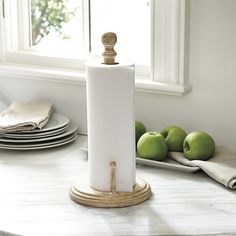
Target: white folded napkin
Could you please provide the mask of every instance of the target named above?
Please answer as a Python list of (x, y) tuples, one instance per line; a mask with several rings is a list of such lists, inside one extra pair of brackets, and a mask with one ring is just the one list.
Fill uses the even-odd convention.
[(46, 124), (50, 117), (52, 110), (52, 104), (48, 102), (13, 102), (7, 109), (0, 114), (0, 132), (4, 133), (9, 132), (13, 132), (28, 131), (38, 129), (42, 129), (42, 127)]
[(170, 158), (174, 159), (177, 162), (186, 166), (196, 166), (200, 168), (205, 172), (211, 177), (228, 188), (232, 189), (236, 189), (236, 152), (233, 151), (223, 146), (217, 148), (215, 153), (213, 157), (206, 161), (194, 160), (191, 161), (185, 158), (182, 152), (171, 152), (168, 154)]

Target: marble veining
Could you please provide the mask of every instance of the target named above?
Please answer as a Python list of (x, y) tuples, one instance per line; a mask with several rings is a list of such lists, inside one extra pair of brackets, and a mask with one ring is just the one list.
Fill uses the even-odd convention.
[(38, 151), (14, 151), (0, 150), (0, 230), (6, 231), (25, 236), (46, 236), (113, 235), (236, 235), (236, 191), (227, 189), (210, 178), (201, 171), (194, 173), (187, 173), (141, 166), (137, 166), (136, 174), (150, 183), (153, 193), (152, 198), (142, 204), (126, 208), (110, 209), (101, 209), (82, 206), (75, 203), (68, 197), (68, 188), (76, 180), (85, 180), (87, 176), (87, 161), (86, 154), (79, 148), (84, 145), (86, 137), (80, 135), (76, 142), (62, 147)]

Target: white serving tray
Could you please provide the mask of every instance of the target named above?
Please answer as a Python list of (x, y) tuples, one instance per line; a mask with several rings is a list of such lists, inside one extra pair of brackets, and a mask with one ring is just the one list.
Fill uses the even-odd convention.
[[(191, 167), (182, 165), (179, 163), (167, 157), (165, 160), (166, 161), (159, 161), (149, 160), (137, 157), (136, 158), (136, 164), (140, 165), (153, 167), (156, 168), (163, 168), (167, 169), (180, 171), (185, 172), (194, 172), (200, 170), (200, 168), (198, 167)], [(88, 151), (89, 150), (85, 147), (81, 147), (80, 149), (85, 152), (87, 153)]]

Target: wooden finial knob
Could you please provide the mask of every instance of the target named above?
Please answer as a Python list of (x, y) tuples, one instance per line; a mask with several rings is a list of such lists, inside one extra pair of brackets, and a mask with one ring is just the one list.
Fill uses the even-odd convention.
[(117, 54), (114, 49), (114, 45), (115, 45), (117, 41), (117, 37), (115, 33), (111, 32), (107, 32), (102, 35), (102, 42), (105, 48), (105, 49), (102, 55), (104, 59), (103, 63), (108, 65), (117, 64), (115, 61), (115, 57)]

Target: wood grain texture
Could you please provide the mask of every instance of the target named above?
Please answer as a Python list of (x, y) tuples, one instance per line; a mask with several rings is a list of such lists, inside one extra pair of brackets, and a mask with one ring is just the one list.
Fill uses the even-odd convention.
[[(86, 184), (77, 183), (72, 185), (69, 190), (69, 194), (71, 199), (80, 204), (93, 207), (108, 208), (113, 208), (126, 207), (135, 205), (140, 204), (149, 199), (152, 195), (150, 186), (144, 179), (137, 178), (132, 192), (119, 192), (113, 191), (114, 189), (110, 192), (109, 191), (105, 192), (96, 190), (90, 187), (88, 183)], [(82, 181), (86, 181), (86, 179)]]
[(87, 178), (87, 157), (79, 148), (84, 145), (86, 137), (80, 136), (76, 142), (59, 148), (37, 151), (14, 151), (0, 150), (0, 230), (6, 231), (26, 236), (48, 236), (111, 235), (236, 235), (236, 191), (229, 190), (217, 183), (202, 172), (190, 173), (184, 173), (163, 169), (156, 169), (149, 167), (137, 166), (137, 175), (145, 179), (151, 186), (153, 195), (150, 199), (142, 204), (125, 208), (108, 209), (87, 207), (76, 204), (69, 198), (68, 189), (73, 182)]
[(107, 32), (102, 35), (102, 42), (104, 46), (104, 51), (102, 55), (103, 57), (103, 63), (109, 65), (110, 65), (119, 64), (115, 62), (115, 58), (117, 54), (114, 49), (114, 47), (117, 41), (117, 37), (115, 33), (111, 32)]

